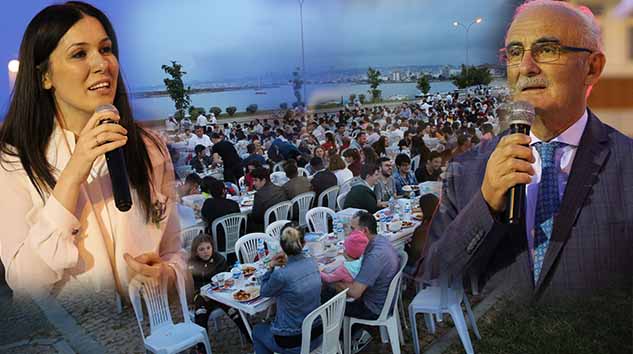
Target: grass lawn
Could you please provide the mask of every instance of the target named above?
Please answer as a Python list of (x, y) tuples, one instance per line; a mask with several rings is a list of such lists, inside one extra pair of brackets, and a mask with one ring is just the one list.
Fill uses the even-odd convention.
[[(474, 340), (475, 353), (496, 354), (506, 353), (535, 354), (555, 353), (560, 354), (621, 354), (633, 352), (633, 294), (622, 291), (581, 299), (570, 299), (549, 304), (534, 304), (528, 305), (508, 300), (504, 300), (498, 303), (477, 322), (482, 336), (482, 341)], [(461, 343), (458, 339), (443, 353), (448, 354), (464, 353)]]

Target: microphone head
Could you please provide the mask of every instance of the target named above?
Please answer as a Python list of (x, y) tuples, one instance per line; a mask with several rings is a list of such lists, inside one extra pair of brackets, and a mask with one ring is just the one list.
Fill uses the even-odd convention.
[(114, 105), (110, 104), (101, 104), (103, 105), (99, 105), (95, 110), (95, 113), (99, 113), (109, 111), (114, 112), (118, 114), (119, 113), (117, 108)]
[(532, 104), (524, 101), (517, 101), (508, 103), (505, 109), (507, 113), (508, 117), (508, 124), (511, 125), (520, 124), (524, 125), (531, 126), (533, 121), (535, 117), (535, 110)]

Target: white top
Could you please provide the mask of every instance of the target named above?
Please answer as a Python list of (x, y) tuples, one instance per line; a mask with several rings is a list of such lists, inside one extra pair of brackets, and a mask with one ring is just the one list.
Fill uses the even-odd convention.
[(205, 127), (208, 123), (206, 116), (203, 115), (203, 114), (199, 114), (196, 120), (196, 125), (199, 126)]
[(337, 184), (340, 186), (345, 182), (353, 178), (353, 173), (347, 168), (346, 168), (334, 171), (333, 172), (337, 179)]
[[(0, 246), (2, 261), (6, 269), (6, 279), (10, 287), (17, 293), (45, 294), (51, 291), (55, 295), (64, 290), (80, 288), (89, 293), (103, 289), (114, 289), (114, 279), (107, 245), (111, 244), (117, 273), (124, 293), (131, 275), (123, 256), (127, 252), (134, 257), (147, 252), (155, 252), (178, 271), (184, 271), (186, 267), (185, 256), (181, 249), (178, 221), (175, 206), (174, 177), (172, 164), (165, 147), (163, 156), (150, 141), (145, 139), (153, 168), (152, 201), (166, 203), (164, 219), (157, 224), (147, 223), (137, 195), (132, 189), (133, 206), (128, 212), (122, 213), (115, 208), (109, 172), (103, 155), (96, 160), (86, 181), (81, 185), (76, 210), (70, 211), (64, 208), (54, 196), (47, 195), (44, 202), (26, 175), (18, 158), (5, 156), (8, 161), (0, 167), (0, 223), (2, 230), (0, 237)], [(53, 176), (58, 177), (67, 164), (75, 147), (74, 134), (55, 125), (47, 151), (47, 160), (57, 169)]]
[[(559, 180), (558, 180), (560, 199), (562, 199), (577, 149), (582, 135), (586, 126), (588, 118), (587, 110), (584, 114), (570, 127), (558, 136), (550, 140), (550, 142), (561, 142), (566, 144), (563, 148), (557, 149), (554, 156), (555, 160), (560, 167)], [(538, 185), (540, 182), (542, 169), (540, 156), (533, 144), (542, 141), (530, 132), (532, 151), (536, 160), (532, 165), (535, 173), (532, 177), (532, 181), (526, 187), (526, 230), (530, 249), (533, 249), (535, 213), (536, 209), (538, 190)]]
[(190, 150), (194, 150), (196, 145), (201, 145), (205, 146), (206, 149), (210, 148), (213, 144), (211, 140), (208, 135), (204, 134), (203, 134), (201, 138), (194, 134), (189, 140), (189, 148)]

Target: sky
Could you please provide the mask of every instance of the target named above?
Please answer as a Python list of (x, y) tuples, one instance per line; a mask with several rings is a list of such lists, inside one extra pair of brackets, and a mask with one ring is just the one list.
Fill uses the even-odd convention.
[[(158, 0), (94, 0), (90, 2), (110, 16), (119, 39), (121, 69), (132, 90), (162, 85), (164, 74), (160, 66), (174, 60), (182, 64), (186, 72), (185, 81), (222, 81), (247, 77), (265, 77), (271, 73), (290, 75), (294, 68), (301, 65), (301, 47), (299, 5), (298, 0), (184, 0), (180, 1)], [(518, 0), (304, 0), (303, 17), (306, 71), (311, 72), (379, 66), (460, 64), (465, 62), (466, 30), (452, 26), (453, 21), (469, 22), (481, 16), (484, 22), (472, 26), (469, 33), (470, 64), (497, 63), (496, 53), (503, 43), (503, 36)], [(17, 56), (22, 35), (30, 19), (40, 10), (56, 1), (31, 0), (10, 2), (0, 16), (0, 100), (0, 109), (4, 112), (10, 96), (6, 63)]]

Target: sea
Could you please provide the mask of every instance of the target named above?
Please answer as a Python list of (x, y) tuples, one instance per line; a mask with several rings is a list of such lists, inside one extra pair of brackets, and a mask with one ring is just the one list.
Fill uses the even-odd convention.
[[(203, 107), (207, 111), (214, 106), (220, 107), (225, 112), (226, 107), (235, 106), (238, 112), (244, 111), (251, 104), (256, 104), (259, 110), (279, 109), (281, 103), (287, 103), (289, 107), (296, 101), (291, 84), (259, 89), (248, 89), (218, 92), (208, 92), (195, 94), (190, 96), (192, 104), (197, 107)], [(346, 103), (351, 94), (365, 94), (369, 101), (369, 85), (363, 84), (344, 83), (344, 84), (330, 83), (326, 84), (306, 84), (306, 91), (308, 105), (332, 102), (341, 102), (342, 98)], [(136, 98), (132, 100), (135, 119), (141, 121), (166, 119), (175, 112), (174, 104), (168, 95), (158, 97)], [(382, 92), (382, 99), (388, 99), (395, 96), (413, 98), (419, 93), (415, 83), (382, 83), (379, 88)], [(457, 88), (449, 81), (431, 82), (430, 93), (445, 92), (453, 91)]]

